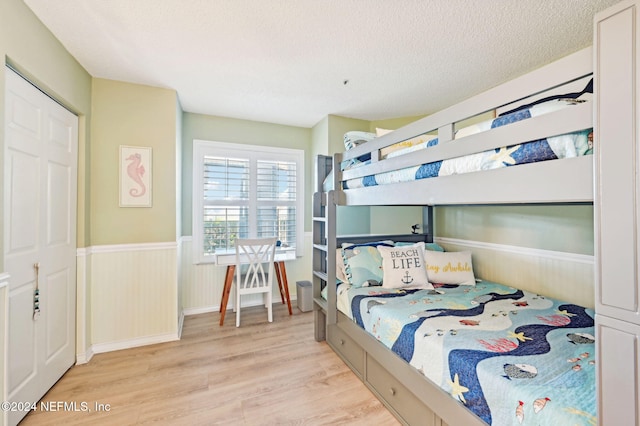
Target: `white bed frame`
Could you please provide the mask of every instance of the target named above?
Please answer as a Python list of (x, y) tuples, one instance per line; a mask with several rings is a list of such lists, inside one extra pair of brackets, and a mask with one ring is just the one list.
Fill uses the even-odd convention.
[[(456, 123), (591, 75), (593, 68), (592, 48), (587, 48), (521, 77), (374, 140), (332, 157), (318, 156), (316, 176), (318, 186), (314, 197), (313, 218), (313, 246), (315, 338), (319, 341), (325, 340), (402, 423), (408, 424), (445, 425), (483, 425), (483, 421), (356, 325), (336, 309), (336, 287), (328, 285), (326, 301), (320, 293), (327, 283), (336, 283), (335, 251), (341, 241), (336, 234), (336, 206), (411, 205), (429, 206), (470, 204), (557, 203), (593, 203), (593, 156), (553, 160), (486, 171), (341, 191), (341, 181), (460, 156), (586, 129), (593, 127), (593, 103), (589, 102), (456, 140), (453, 136)], [(381, 159), (380, 150), (401, 141), (436, 130), (440, 143), (434, 147), (391, 159)], [(339, 166), (342, 161), (356, 158), (367, 153), (371, 154), (372, 164), (341, 172)], [(333, 191), (323, 192), (322, 181), (333, 169)], [(431, 208), (425, 208), (425, 233), (430, 234)]]

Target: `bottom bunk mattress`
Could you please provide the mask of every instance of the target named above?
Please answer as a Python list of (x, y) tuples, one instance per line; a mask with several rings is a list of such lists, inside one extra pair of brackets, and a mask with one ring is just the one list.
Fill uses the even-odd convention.
[(481, 281), (474, 286), (456, 285), (436, 285), (433, 290), (408, 290), (377, 287), (347, 288), (341, 284), (342, 310), (360, 326), (489, 424), (494, 425), (596, 425), (596, 416), (594, 312), (590, 309), (491, 282)]

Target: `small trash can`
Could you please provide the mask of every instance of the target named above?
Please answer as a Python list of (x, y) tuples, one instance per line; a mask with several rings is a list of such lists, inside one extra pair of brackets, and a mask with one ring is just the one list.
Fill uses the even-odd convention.
[(313, 304), (312, 291), (312, 285), (310, 281), (296, 281), (297, 301), (297, 305), (299, 310), (303, 312), (307, 312), (313, 309), (312, 302)]

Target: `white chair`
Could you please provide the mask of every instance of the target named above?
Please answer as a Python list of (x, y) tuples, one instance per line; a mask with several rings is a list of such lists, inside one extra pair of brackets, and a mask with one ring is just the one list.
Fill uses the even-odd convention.
[[(276, 243), (276, 237), (271, 238), (245, 239), (238, 239), (235, 241), (236, 259), (236, 327), (240, 326), (240, 316), (241, 296), (248, 294), (257, 294), (262, 293), (265, 300), (265, 305), (268, 311), (268, 321), (273, 322), (272, 309), (272, 287), (274, 272), (274, 262)], [(246, 267), (246, 272), (242, 273), (241, 268)]]

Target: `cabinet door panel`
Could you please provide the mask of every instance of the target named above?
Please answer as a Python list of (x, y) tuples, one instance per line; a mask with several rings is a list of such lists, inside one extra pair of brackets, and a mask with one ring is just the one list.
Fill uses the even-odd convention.
[(638, 402), (640, 398), (637, 384), (640, 377), (640, 327), (629, 323), (598, 315), (596, 319), (598, 346), (597, 360), (599, 373), (598, 378), (598, 407), (599, 425), (640, 425), (640, 416)]
[(595, 45), (596, 117), (595, 135), (596, 159), (596, 188), (594, 201), (596, 221), (596, 252), (600, 261), (596, 281), (597, 286), (596, 307), (598, 312), (640, 324), (640, 293), (638, 283), (638, 213), (640, 209), (638, 202), (638, 130), (636, 125), (638, 112), (637, 75), (638, 70), (636, 48), (638, 9), (634, 3), (624, 3), (608, 13), (596, 16)]

